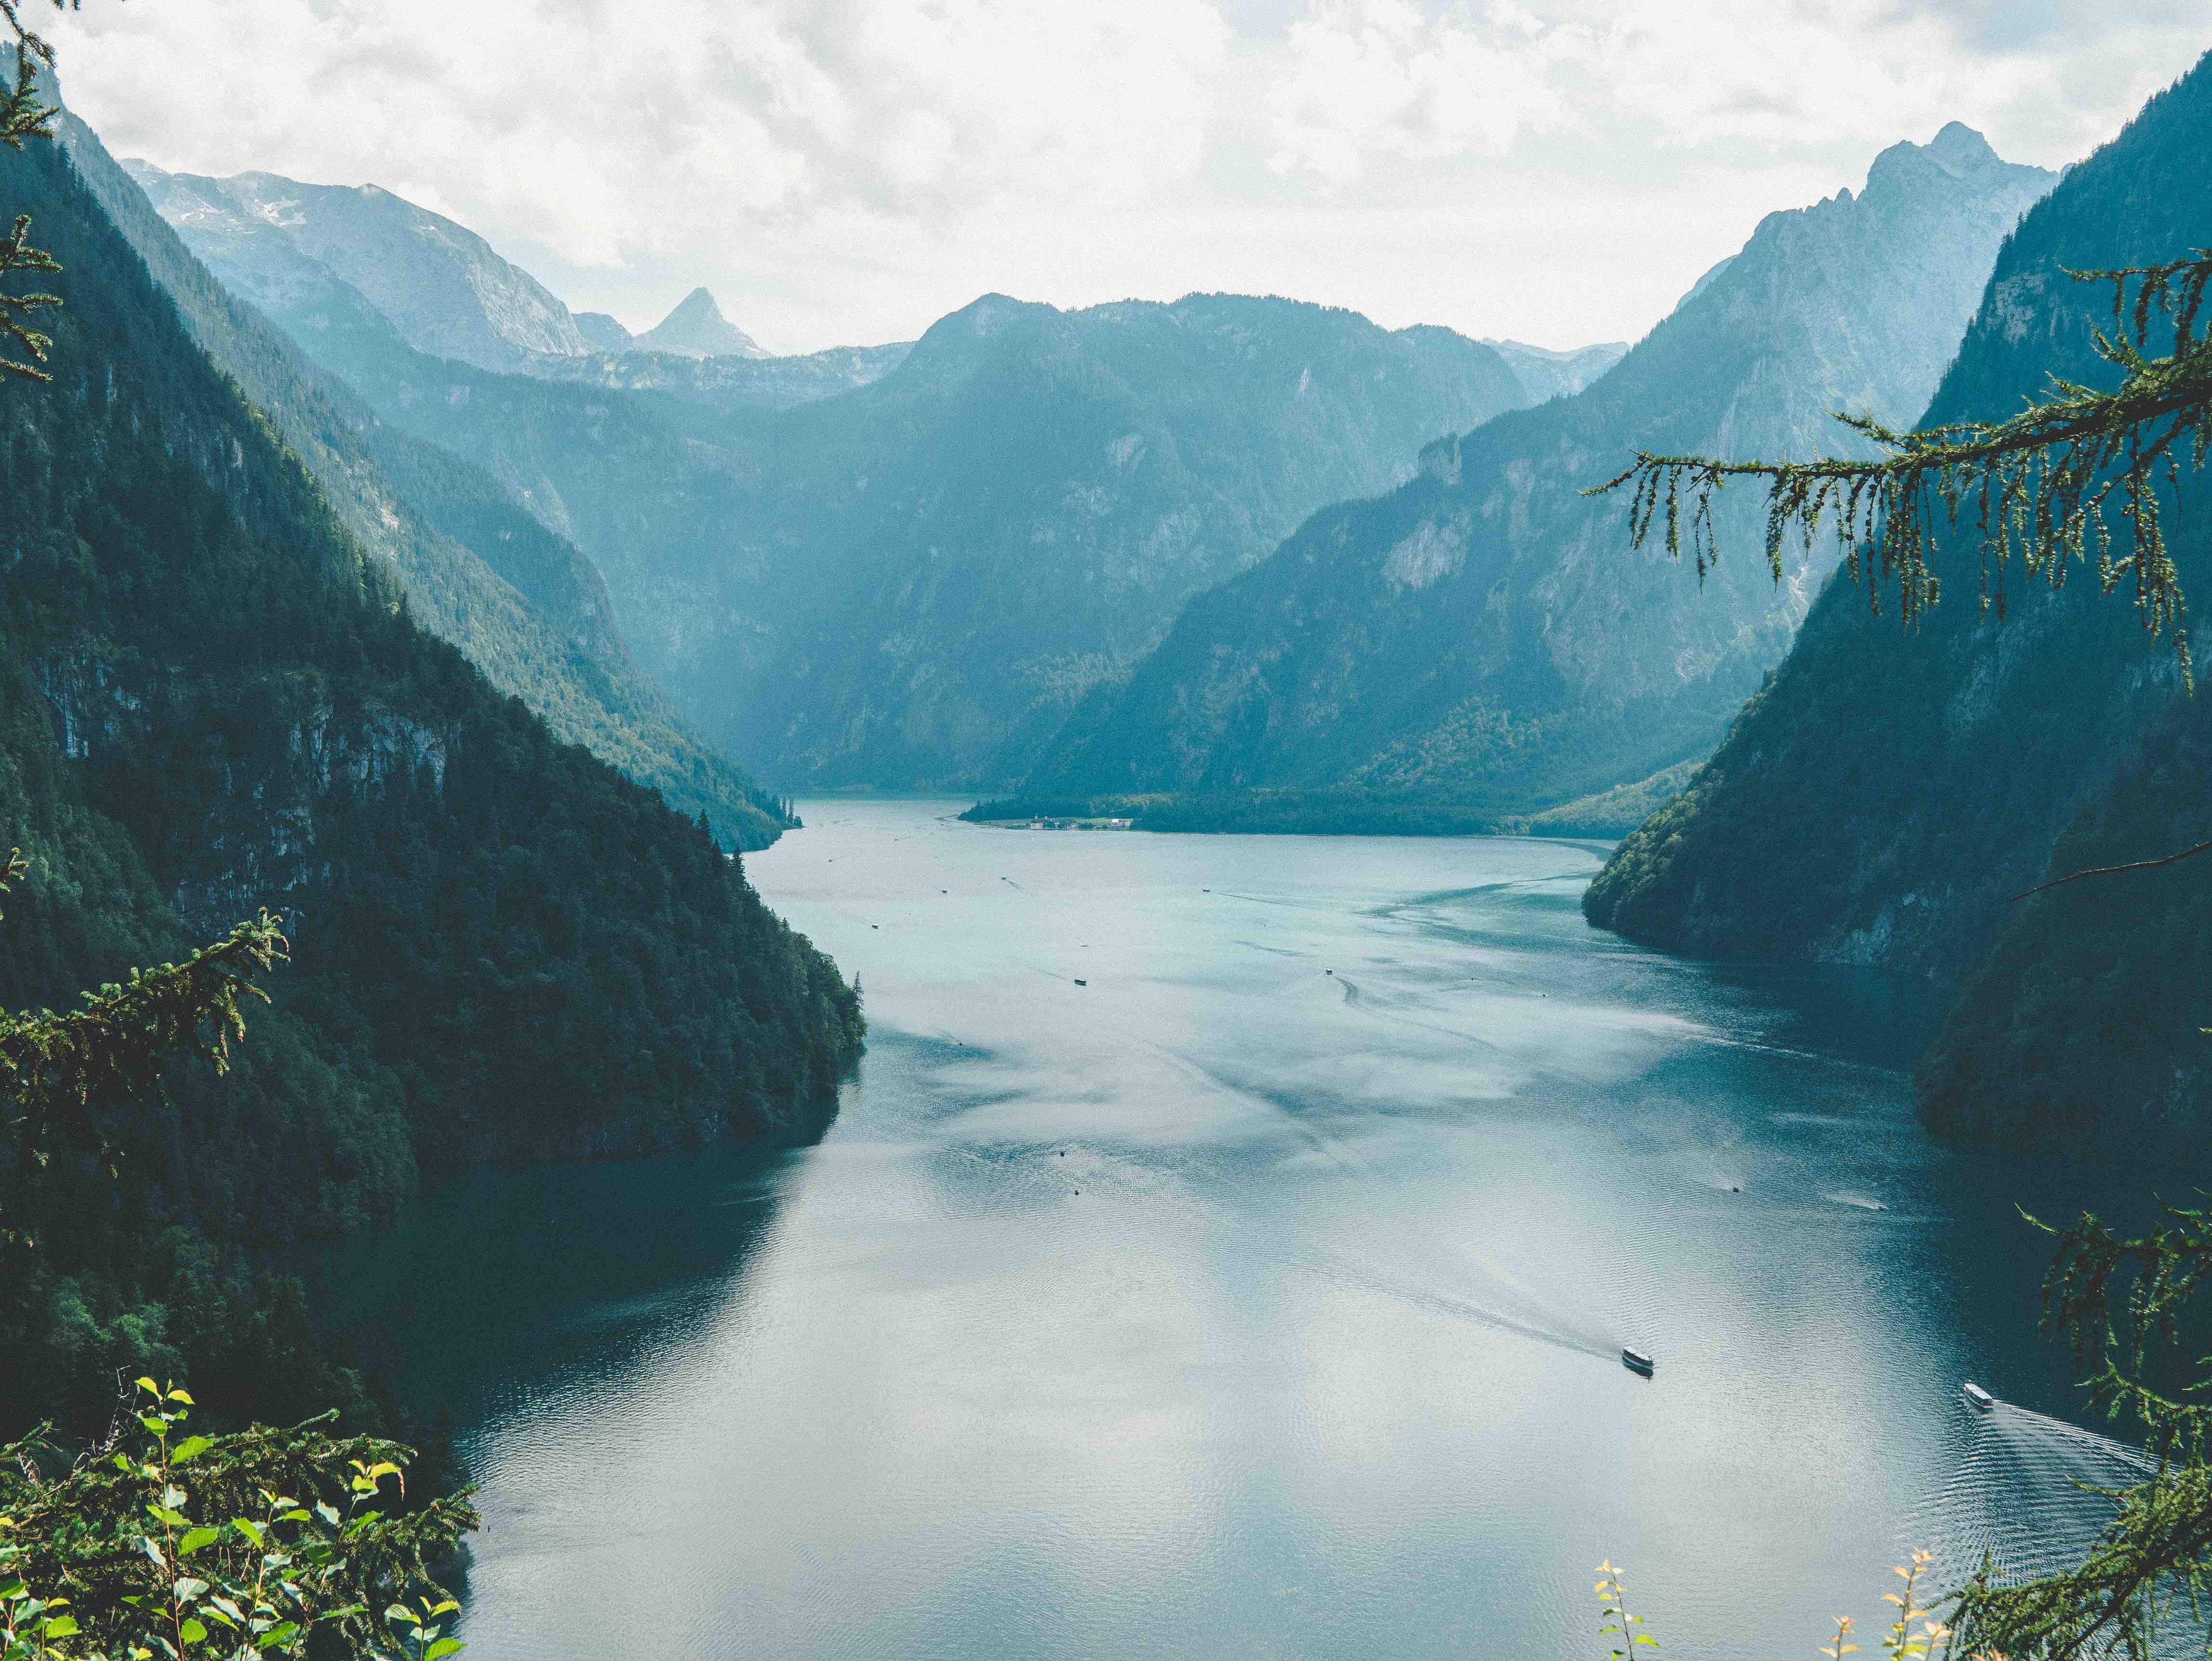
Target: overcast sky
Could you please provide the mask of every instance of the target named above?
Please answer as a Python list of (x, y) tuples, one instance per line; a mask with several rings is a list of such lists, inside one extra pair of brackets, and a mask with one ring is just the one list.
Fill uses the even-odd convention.
[(1879, 149), (1964, 119), (2010, 159), (2058, 167), (2087, 153), (2212, 44), (2212, 4), (2189, 0), (93, 0), (53, 26), (66, 95), (117, 152), (187, 172), (271, 171), (321, 183), (376, 182), (476, 228), (570, 302), (645, 327), (696, 283), (710, 286), (731, 319), (777, 352), (907, 338), (988, 290), (1069, 306), (1208, 289), (1278, 293), (1354, 307), (1393, 327), (1419, 321), (1558, 346), (1639, 336), (1767, 212), (1858, 186)]

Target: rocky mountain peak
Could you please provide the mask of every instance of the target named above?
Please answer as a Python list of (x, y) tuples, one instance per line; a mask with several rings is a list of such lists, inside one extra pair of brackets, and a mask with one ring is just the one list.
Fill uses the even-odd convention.
[(696, 357), (731, 356), (761, 358), (769, 356), (757, 343), (726, 319), (708, 289), (702, 286), (693, 289), (657, 326), (635, 338), (631, 349)]

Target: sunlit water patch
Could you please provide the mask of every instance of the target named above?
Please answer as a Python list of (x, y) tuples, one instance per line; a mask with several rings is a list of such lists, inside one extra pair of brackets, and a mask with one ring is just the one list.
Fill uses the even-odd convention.
[[(1528, 841), (1212, 837), (988, 830), (952, 822), (957, 803), (807, 803), (808, 828), (747, 862), (764, 895), (864, 984), (872, 1047), (826, 1141), (805, 1153), (460, 1179), (429, 1194), (399, 1235), (347, 1259), (355, 1329), (411, 1397), (452, 1411), (484, 1490), (464, 1635), (485, 1659), (690, 1657), (1595, 1657), (1589, 1568), (1610, 1556), (1671, 1652), (1725, 1658), (1805, 1653), (1838, 1609), (1869, 1619), (1916, 1518), (1961, 1551), (2000, 1536), (1962, 1495), (1997, 1491), (1957, 1396), (1966, 1376), (2000, 1390), (2008, 1427), (2071, 1405), (2064, 1360), (2033, 1342), (2035, 1244), (2010, 1208), (2038, 1171), (1968, 1165), (1926, 1142), (1901, 1078), (1912, 994), (1824, 977), (1724, 974), (1632, 948), (1584, 925), (1577, 902), (1602, 849)], [(1660, 1358), (1650, 1382), (1620, 1366), (1624, 1343)], [(2013, 1475), (2051, 1492), (2026, 1454)]]

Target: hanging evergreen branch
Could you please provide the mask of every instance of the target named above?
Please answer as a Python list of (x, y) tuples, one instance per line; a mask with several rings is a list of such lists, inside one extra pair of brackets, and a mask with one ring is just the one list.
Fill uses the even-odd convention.
[[(2069, 274), (2112, 287), (2112, 330), (2095, 332), (2095, 350), (2122, 371), (2121, 385), (2110, 393), (2056, 380), (2050, 396), (1998, 424), (1960, 423), (1900, 433), (1863, 415), (1837, 417), (1888, 453), (1871, 461), (1820, 459), (1803, 463), (1739, 462), (1638, 452), (1632, 465), (1588, 496), (1631, 486), (1630, 537), (1638, 548), (1662, 523), (1668, 554), (1680, 559), (1686, 542), (1701, 580), (1717, 556), (1711, 514), (1714, 495), (1735, 479), (1763, 480), (1769, 494), (1764, 550), (1772, 574), (1781, 579), (1784, 539), (1796, 527), (1808, 552), (1824, 520), (1832, 527), (1845, 570), (1879, 611), (1883, 587), (1894, 581), (1907, 627), (1941, 596), (1929, 559), (1939, 526), (1955, 527), (1962, 509), (1971, 510), (1980, 541), (1982, 605), (2004, 616), (2006, 566), (2016, 556), (2029, 574), (2063, 587), (2069, 564), (2095, 557), (2099, 582), (2107, 594), (2132, 575), (2137, 612), (2152, 636), (2170, 632), (2185, 682), (2191, 676), (2183, 593), (2166, 542), (2157, 487), (2178, 483), (2180, 466), (2201, 467), (2212, 444), (2212, 338), (2198, 338), (2197, 326), (2212, 277), (2212, 249), (2160, 265)], [(2169, 356), (2146, 356), (2153, 323), (2170, 319), (2174, 335)], [(2118, 554), (2108, 513), (2116, 511), (2129, 528), (2129, 551)]]
[(2059, 1243), (2044, 1290), (2044, 1329), (2069, 1337), (2086, 1366), (2093, 1403), (2112, 1419), (2140, 1427), (2157, 1468), (2148, 1482), (2128, 1489), (2091, 1489), (2114, 1502), (2114, 1516), (2088, 1557), (2072, 1571), (2008, 1587), (1995, 1585), (1986, 1569), (1964, 1589), (1956, 1603), (1956, 1653), (2050, 1658), (2121, 1656), (2137, 1661), (2172, 1652), (2174, 1621), (2195, 1631), (2212, 1611), (2212, 1469), (2206, 1458), (2212, 1423), (2212, 1372), (2200, 1361), (2194, 1379), (2171, 1390), (2154, 1384), (2187, 1331), (2203, 1323), (2189, 1306), (2212, 1280), (2212, 1212), (2164, 1208), (2162, 1222), (2143, 1237), (2122, 1237), (2089, 1214), (2064, 1232), (2029, 1218)]
[[(181, 963), (131, 971), (127, 981), (80, 994), (82, 1007), (62, 1015), (49, 1010), (0, 1016), (0, 1119), (15, 1147), (17, 1177), (30, 1177), (64, 1147), (106, 1160), (113, 1151), (110, 1116), (131, 1109), (158, 1085), (164, 1063), (178, 1053), (196, 1054), (227, 1072), (230, 1042), (244, 1034), (243, 1000), (268, 997), (252, 980), (289, 957), (289, 944), (276, 920), (265, 910)], [(5, 892), (29, 867), (19, 850), (12, 850), (0, 870), (0, 892)], [(0, 1243), (17, 1238), (4, 1211), (0, 1211)]]
[[(55, 57), (52, 45), (27, 27), (21, 17), (23, 0), (0, 0), (0, 18), (15, 35), (13, 87), (0, 94), (0, 143), (20, 150), (28, 137), (52, 138), (58, 106), (46, 103), (40, 82), (40, 71), (52, 70)], [(16, 293), (0, 287), (0, 373), (42, 383), (52, 379), (39, 365), (46, 362), (52, 339), (25, 320), (38, 311), (62, 304), (58, 296), (41, 291)], [(0, 282), (15, 275), (54, 273), (62, 269), (50, 254), (28, 244), (29, 216), (17, 216), (10, 235), (0, 241)], [(57, 9), (77, 9), (79, 0), (52, 0)]]

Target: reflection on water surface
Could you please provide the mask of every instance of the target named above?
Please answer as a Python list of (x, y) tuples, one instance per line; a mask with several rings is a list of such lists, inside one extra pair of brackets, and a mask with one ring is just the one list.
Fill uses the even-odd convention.
[[(1966, 1163), (1927, 1144), (1899, 1074), (1927, 1019), (1911, 990), (1834, 977), (1728, 974), (1640, 952), (1583, 925), (1577, 898), (1602, 849), (1529, 841), (1205, 837), (985, 830), (950, 822), (957, 804), (830, 801), (749, 868), (765, 895), (865, 984), (872, 1050), (819, 1148), (450, 1181), (399, 1232), (342, 1260), (349, 1320), (414, 1399), (453, 1411), (485, 1493), (465, 1635), (478, 1657), (1596, 1656), (1589, 1568), (1609, 1555), (1668, 1646), (1719, 1658), (1808, 1652), (1838, 1609), (1870, 1619), (1907, 1532), (1989, 1443), (1957, 1396), (1968, 1375), (2031, 1409), (2067, 1411), (2066, 1365), (2032, 1340), (2037, 1250), (2009, 1206), (2051, 1172)], [(1624, 1342), (1660, 1358), (1650, 1383), (1619, 1365)]]

